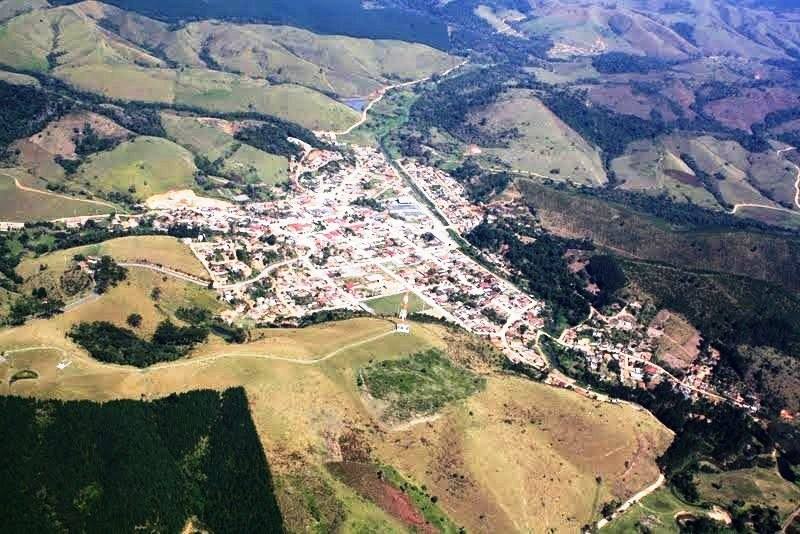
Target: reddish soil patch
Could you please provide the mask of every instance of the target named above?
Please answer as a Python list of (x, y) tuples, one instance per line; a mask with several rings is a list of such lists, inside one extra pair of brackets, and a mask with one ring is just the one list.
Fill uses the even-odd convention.
[(798, 92), (782, 87), (769, 87), (767, 88), (753, 88), (745, 90), (741, 95), (714, 101), (705, 106), (705, 110), (710, 113), (713, 117), (726, 126), (748, 131), (754, 123), (761, 122), (768, 113), (798, 106)]
[(702, 187), (702, 183), (695, 175), (672, 169), (664, 170), (664, 174), (684, 184), (689, 185), (695, 187)]
[(404, 523), (414, 527), (421, 532), (436, 533), (437, 529), (430, 525), (416, 508), (408, 495), (399, 489), (394, 487), (379, 476), (380, 469), (374, 464), (351, 462), (337, 462), (327, 464), (329, 471), (363, 497), (373, 502), (383, 510)]

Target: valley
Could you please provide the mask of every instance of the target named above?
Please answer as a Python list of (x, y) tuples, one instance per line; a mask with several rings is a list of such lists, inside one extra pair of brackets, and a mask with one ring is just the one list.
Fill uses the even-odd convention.
[(760, 0), (579, 2), (572, 0), (418, 0), (162, 3), (140, 0), (0, 0), (0, 383), (3, 425), (11, 431), (0, 456), (7, 531), (298, 532), (594, 532), (725, 533), (795, 532), (800, 508), (800, 367), (800, 234), (800, 27), (797, 6)]

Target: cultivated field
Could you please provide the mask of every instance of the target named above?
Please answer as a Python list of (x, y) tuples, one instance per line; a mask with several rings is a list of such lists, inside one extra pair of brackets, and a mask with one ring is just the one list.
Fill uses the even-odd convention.
[(514, 89), (504, 94), (499, 99), (471, 117), (472, 122), (489, 134), (512, 129), (519, 131), (519, 137), (509, 139), (507, 147), (499, 148), (480, 147), (484, 155), (497, 157), (511, 169), (531, 173), (556, 180), (570, 180), (576, 183), (595, 185), (605, 183), (606, 177), (599, 155), (590, 145), (553, 114), (530, 91)]

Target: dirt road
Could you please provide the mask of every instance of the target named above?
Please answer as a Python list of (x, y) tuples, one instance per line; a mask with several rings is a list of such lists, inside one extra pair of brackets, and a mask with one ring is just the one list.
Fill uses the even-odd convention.
[[(328, 132), (337, 135), (346, 135), (365, 123), (368, 117), (368, 113), (374, 105), (381, 101), (387, 92), (400, 88), (412, 86), (429, 80), (433, 77), (431, 75), (423, 78), (391, 85), (381, 88), (376, 95), (362, 110), (360, 119), (355, 123), (343, 131)], [(466, 64), (469, 61), (466, 60), (446, 70), (438, 75), (442, 77), (446, 76), (455, 70)]]

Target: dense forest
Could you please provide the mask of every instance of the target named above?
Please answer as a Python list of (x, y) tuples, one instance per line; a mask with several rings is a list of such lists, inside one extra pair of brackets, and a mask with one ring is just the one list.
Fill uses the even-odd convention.
[(467, 120), (470, 112), (495, 102), (502, 92), (508, 89), (509, 80), (513, 80), (515, 73), (506, 66), (489, 69), (480, 69), (443, 80), (427, 89), (421, 98), (416, 99), (410, 110), (409, 122), (418, 131), (425, 132), (434, 127), (447, 131), (465, 143), (479, 143), (483, 146), (501, 146), (518, 134), (513, 130), (494, 132), (488, 132)]
[(645, 74), (654, 70), (661, 70), (669, 67), (670, 63), (659, 58), (629, 54), (621, 52), (608, 52), (592, 57), (592, 65), (596, 70), (602, 74), (615, 74), (630, 73)]
[(558, 90), (547, 93), (542, 100), (548, 108), (586, 140), (602, 149), (606, 165), (613, 159), (621, 155), (629, 143), (638, 139), (653, 138), (668, 131), (664, 124), (646, 120), (630, 115), (621, 115), (602, 107), (586, 105), (587, 98), (584, 93), (565, 90)]
[(17, 139), (29, 136), (43, 128), (45, 124), (65, 113), (71, 108), (72, 104), (64, 99), (56, 97), (32, 86), (13, 85), (0, 81), (0, 151), (4, 151), (8, 145)]
[(149, 402), (122, 400), (100, 404), (87, 401), (43, 401), (13, 397), (0, 397), (0, 425), (11, 439), (0, 440), (0, 481), (4, 481), (0, 509), (5, 533), (53, 532), (180, 532), (192, 517), (196, 527), (216, 533), (278, 533), (283, 531), (282, 517), (275, 498), (269, 466), (251, 418), (244, 389), (238, 388), (222, 392), (196, 391)]

